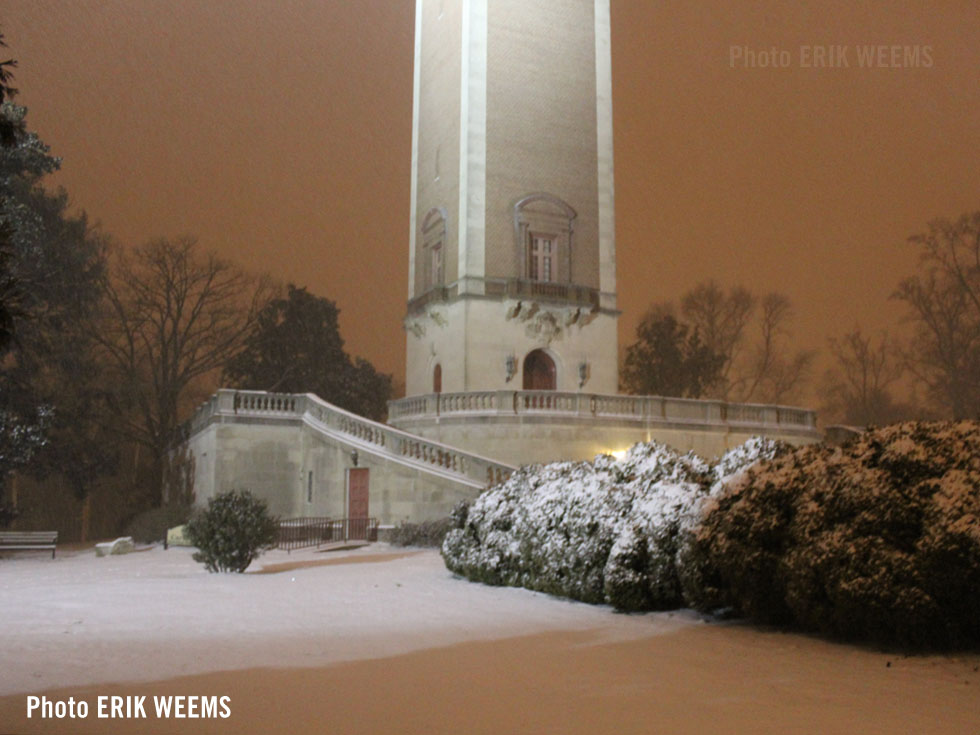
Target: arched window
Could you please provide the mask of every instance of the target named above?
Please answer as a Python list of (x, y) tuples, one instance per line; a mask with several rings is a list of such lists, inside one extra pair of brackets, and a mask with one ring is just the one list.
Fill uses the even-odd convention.
[(558, 197), (543, 192), (526, 196), (516, 203), (514, 209), (514, 220), (516, 243), (520, 268), (519, 277), (527, 280), (551, 282), (571, 282), (572, 274), (571, 270), (573, 238), (573, 222), (577, 215), (574, 209)]
[(447, 222), (447, 215), (443, 208), (439, 207), (429, 210), (422, 222), (421, 233), (422, 248), (421, 255), (420, 272), (422, 276), (420, 292), (424, 292), (444, 284), (444, 259), (446, 242)]
[(433, 370), (433, 393), (439, 394), (442, 390), (442, 373), (441, 364), (437, 363)]
[(523, 390), (556, 390), (556, 370), (554, 361), (542, 350), (538, 349), (531, 352), (525, 357), (523, 367)]

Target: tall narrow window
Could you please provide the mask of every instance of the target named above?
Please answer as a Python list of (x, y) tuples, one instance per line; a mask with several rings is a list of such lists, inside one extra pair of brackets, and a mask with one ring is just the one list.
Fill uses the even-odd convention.
[(307, 502), (312, 504), (313, 500), (313, 472), (309, 470), (307, 480)]
[(431, 276), (431, 282), (427, 285), (432, 286), (440, 285), (444, 282), (443, 263), (443, 242), (440, 240), (429, 247), (429, 269)]
[(419, 260), (417, 260), (417, 273), (422, 277), (416, 281), (421, 294), (433, 288), (444, 284), (445, 268), (444, 264), (447, 228), (445, 209), (439, 208), (432, 208), (423, 219), (421, 230), (421, 238), (422, 246)]
[(530, 259), (528, 269), (530, 279), (540, 281), (552, 281), (555, 250), (555, 237), (532, 233), (529, 254)]
[(433, 371), (433, 393), (439, 394), (442, 390), (442, 373), (441, 364), (436, 364)]

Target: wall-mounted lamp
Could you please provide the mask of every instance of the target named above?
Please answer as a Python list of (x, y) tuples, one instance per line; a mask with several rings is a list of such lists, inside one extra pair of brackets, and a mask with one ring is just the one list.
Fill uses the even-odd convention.
[(578, 369), (579, 381), (580, 379), (579, 386), (580, 388), (584, 386), (588, 379), (589, 375), (589, 364), (584, 361), (579, 363)]
[(352, 450), (350, 454), (351, 461), (353, 466), (356, 467), (358, 466), (358, 453), (356, 450)]
[(506, 373), (506, 383), (512, 380), (516, 373), (516, 360), (513, 355), (509, 355), (506, 359), (505, 365)]

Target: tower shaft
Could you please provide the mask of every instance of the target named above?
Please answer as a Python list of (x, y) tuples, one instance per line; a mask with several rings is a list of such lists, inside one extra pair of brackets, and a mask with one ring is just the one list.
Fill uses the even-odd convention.
[(609, 2), (601, 0), (417, 0), (413, 134), (409, 297), (407, 315), (407, 395), (439, 392), (534, 388), (614, 393), (616, 389), (616, 309)]

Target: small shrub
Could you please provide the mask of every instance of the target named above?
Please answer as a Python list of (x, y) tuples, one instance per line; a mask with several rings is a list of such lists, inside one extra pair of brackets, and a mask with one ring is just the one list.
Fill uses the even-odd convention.
[(452, 518), (448, 517), (442, 519), (425, 521), (418, 523), (401, 523), (391, 531), (389, 538), (390, 543), (397, 546), (409, 546), (438, 548), (442, 546), (445, 537), (454, 524)]
[(254, 497), (247, 491), (230, 491), (209, 499), (207, 509), (192, 518), (188, 525), (188, 534), (191, 541), (198, 549), (193, 559), (204, 564), (209, 572), (243, 572), (263, 551), (275, 547), (278, 537), (278, 521), (269, 514), (265, 502)]
[(162, 506), (143, 511), (132, 518), (126, 526), (125, 535), (131, 536), (136, 541), (142, 543), (152, 543), (165, 540), (168, 529), (185, 524), (191, 516), (191, 510), (189, 506), (182, 504), (175, 504)]

